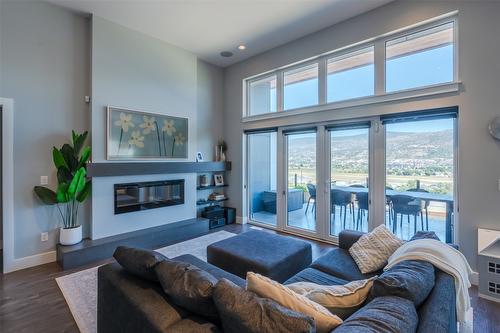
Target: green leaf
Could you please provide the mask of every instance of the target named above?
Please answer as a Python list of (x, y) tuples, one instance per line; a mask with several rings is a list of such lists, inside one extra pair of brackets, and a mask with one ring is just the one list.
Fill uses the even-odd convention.
[(60, 167), (57, 171), (57, 177), (58, 183), (67, 183), (71, 181), (72, 180), (72, 176), (69, 170), (64, 167)]
[(73, 148), (68, 144), (64, 144), (61, 149), (61, 153), (65, 161), (68, 168), (71, 172), (75, 172), (77, 168), (78, 164), (78, 160), (75, 156), (75, 152)]
[(84, 187), (82, 191), (79, 192), (76, 198), (78, 202), (82, 203), (83, 202), (84, 202), (90, 193), (91, 191), (91, 182), (90, 180), (86, 182)]
[(78, 166), (80, 168), (85, 166), (85, 165), (88, 161), (90, 157), (91, 152), (91, 148), (88, 146), (84, 148), (82, 152)]
[(64, 167), (67, 169), (69, 169), (68, 165), (65, 160), (60, 150), (59, 150), (55, 147), (53, 147), (53, 152), (52, 150), (53, 158), (53, 162), (57, 169)]
[(79, 134), (75, 134), (75, 136), (73, 138), (73, 146), (76, 156), (78, 156), (86, 140), (88, 135), (88, 131), (83, 132), (85, 133)]
[(60, 183), (57, 190), (56, 194), (57, 200), (60, 203), (65, 203), (69, 201), (68, 188), (68, 184), (66, 183)]
[(41, 186), (35, 186), (34, 188), (34, 192), (43, 203), (47, 205), (53, 205), (57, 203), (58, 201), (55, 192), (45, 187)]
[(69, 198), (73, 199), (75, 197), (76, 193), (81, 191), (84, 188), (85, 184), (85, 178), (86, 172), (84, 168), (83, 167), (79, 169), (78, 169), (73, 178), (67, 190)]

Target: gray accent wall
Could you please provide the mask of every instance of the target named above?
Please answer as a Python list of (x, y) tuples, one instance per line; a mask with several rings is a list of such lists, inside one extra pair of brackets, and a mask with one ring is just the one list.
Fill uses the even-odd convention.
[(251, 126), (242, 124), (242, 79), (370, 38), (453, 11), (458, 9), (460, 79), (463, 83), (461, 91), (439, 96), (328, 111), (313, 114), (288, 117), (284, 119), (264, 120), (252, 125), (265, 127), (376, 115), (448, 106), (459, 106), (459, 150), (458, 154), (459, 164), (458, 177), (459, 195), (458, 199), (459, 209), (458, 244), (475, 270), (477, 255), (477, 227), (500, 229), (500, 193), (496, 182), (500, 177), (500, 143), (491, 138), (487, 130), (488, 121), (500, 114), (500, 95), (497, 90), (500, 85), (500, 69), (498, 58), (500, 51), (500, 22), (498, 18), (500, 2), (427, 1), (397, 1), (271, 50), (225, 69), (224, 111), (225, 127), (224, 137), (229, 142), (228, 153), (233, 163), (233, 170), (227, 179), (232, 186), (228, 189), (229, 205), (237, 208), (238, 216), (242, 215), (242, 129)]
[[(15, 259), (53, 250), (58, 239), (58, 225), (59, 219), (54, 209), (41, 205), (33, 193), (33, 187), (39, 184), (41, 175), (48, 175), (51, 188), (56, 186), (56, 176), (52, 161), (51, 149), (54, 145), (59, 146), (71, 138), (71, 128), (80, 131), (89, 129), (89, 107), (84, 101), (84, 96), (89, 94), (90, 63), (89, 22), (87, 18), (70, 12), (62, 8), (38, 1), (0, 1), (0, 96), (14, 99), (14, 169), (14, 209)], [(41, 232), (49, 232), (49, 240), (44, 242), (39, 241)], [(88, 220), (88, 209), (84, 209), (80, 221)]]

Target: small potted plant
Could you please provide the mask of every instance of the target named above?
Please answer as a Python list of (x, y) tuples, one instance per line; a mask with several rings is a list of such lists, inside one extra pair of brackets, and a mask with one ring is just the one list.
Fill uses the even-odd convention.
[(60, 243), (63, 245), (73, 245), (79, 243), (82, 239), (82, 227), (78, 222), (78, 211), (80, 204), (84, 202), (88, 196), (91, 190), (91, 181), (86, 178), (86, 164), (90, 158), (91, 150), (89, 146), (84, 146), (88, 133), (87, 131), (82, 134), (78, 134), (72, 131), (72, 144), (65, 144), (59, 149), (53, 147), (52, 155), (54, 164), (57, 170), (57, 178), (58, 184), (56, 192), (44, 186), (34, 186), (34, 192), (43, 203), (47, 205), (55, 205), (58, 211), (63, 225), (60, 229)]

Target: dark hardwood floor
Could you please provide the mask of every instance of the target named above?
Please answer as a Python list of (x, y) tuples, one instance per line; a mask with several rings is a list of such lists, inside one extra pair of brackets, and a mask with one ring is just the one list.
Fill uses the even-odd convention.
[[(11, 332), (77, 332), (79, 331), (54, 278), (100, 264), (111, 262), (112, 258), (101, 262), (77, 269), (64, 271), (55, 263), (43, 265), (8, 274), (2, 274), (0, 284), (0, 332), (4, 333)], [(493, 333), (500, 332), (500, 304), (478, 298), (476, 287), (471, 288), (472, 304), (474, 308), (474, 332), (481, 333)], [(316, 258), (334, 246), (332, 245), (310, 240), (306, 240), (312, 244), (313, 258)], [(211, 232), (216, 232), (220, 230), (225, 230), (230, 232), (239, 233), (249, 229), (249, 225), (237, 225), (233, 224), (219, 229), (212, 230)]]

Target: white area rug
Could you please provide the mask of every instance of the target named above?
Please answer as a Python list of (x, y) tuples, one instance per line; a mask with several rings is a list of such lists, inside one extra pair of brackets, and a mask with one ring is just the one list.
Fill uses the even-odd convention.
[[(97, 332), (97, 272), (98, 266), (88, 269), (56, 278), (56, 282), (61, 290), (81, 333), (93, 333)], [(202, 260), (206, 261), (206, 250), (207, 246), (218, 241), (235, 236), (235, 234), (224, 231), (220, 231), (215, 233), (209, 234), (190, 240), (165, 247), (155, 250), (170, 258), (186, 254), (190, 254), (195, 256)]]

